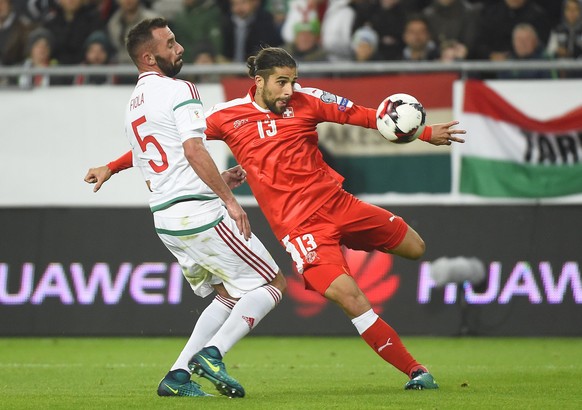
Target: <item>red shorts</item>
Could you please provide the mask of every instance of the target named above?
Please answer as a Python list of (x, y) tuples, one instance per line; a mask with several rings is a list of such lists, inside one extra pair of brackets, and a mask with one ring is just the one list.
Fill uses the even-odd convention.
[(351, 274), (342, 252), (341, 245), (356, 250), (370, 251), (374, 250), (387, 251), (396, 247), (401, 243), (409, 227), (401, 217), (381, 208), (361, 201), (352, 195), (342, 190), (329, 200), (311, 216), (282, 239), (282, 243), (295, 262), (298, 272), (303, 274), (306, 289), (314, 290), (323, 295), (333, 280), (344, 273)]

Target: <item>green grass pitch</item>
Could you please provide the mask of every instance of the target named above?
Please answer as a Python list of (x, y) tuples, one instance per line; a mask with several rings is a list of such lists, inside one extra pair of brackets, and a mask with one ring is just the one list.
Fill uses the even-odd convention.
[[(224, 357), (228, 372), (242, 383), (248, 393), (244, 399), (231, 399), (221, 396), (206, 398), (161, 398), (156, 395), (157, 384), (171, 366), (187, 338), (0, 338), (0, 408), (6, 409), (330, 409), (582, 409), (582, 338), (446, 338), (404, 337), (404, 342), (417, 359), (429, 366), (441, 388), (435, 391), (404, 391), (403, 386), (407, 378), (379, 358), (358, 337), (266, 337), (250, 336), (240, 342)], [(209, 382), (198, 379), (207, 392), (217, 393)]]

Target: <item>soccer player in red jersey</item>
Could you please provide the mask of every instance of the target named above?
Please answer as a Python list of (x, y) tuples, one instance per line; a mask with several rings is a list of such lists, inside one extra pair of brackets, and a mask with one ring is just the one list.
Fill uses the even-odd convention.
[[(341, 250), (342, 245), (358, 250), (387, 252), (410, 259), (419, 259), (425, 252), (424, 240), (403, 219), (387, 210), (364, 202), (342, 189), (343, 177), (326, 164), (318, 147), (317, 124), (325, 121), (376, 129), (375, 109), (358, 106), (348, 99), (314, 88), (302, 88), (296, 83), (298, 75), (296, 61), (284, 49), (268, 47), (247, 59), (248, 71), (255, 83), (245, 97), (218, 104), (207, 113), (206, 138), (226, 141), (236, 159), (247, 173), (247, 180), (259, 205), (277, 237), (295, 262), (298, 272), (302, 274), (306, 288), (317, 292), (339, 305), (350, 319), (363, 339), (381, 357), (409, 377), (405, 389), (433, 389), (438, 387), (431, 374), (406, 349), (396, 331), (375, 313), (369, 301), (352, 277)], [(420, 139), (434, 145), (449, 145), (453, 142), (465, 142), (457, 134), (465, 134), (464, 130), (452, 128), (459, 122), (452, 121), (426, 127)], [(114, 173), (131, 165), (129, 153), (109, 164), (92, 170), (97, 189)]]

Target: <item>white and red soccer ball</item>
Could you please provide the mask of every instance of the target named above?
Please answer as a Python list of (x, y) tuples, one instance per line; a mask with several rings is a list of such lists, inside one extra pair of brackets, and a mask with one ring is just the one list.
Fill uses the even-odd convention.
[(426, 114), (423, 106), (416, 98), (410, 95), (402, 93), (398, 93), (389, 96), (381, 102), (377, 109), (376, 116), (378, 130), (383, 137), (388, 140), (395, 143), (408, 143), (418, 138), (422, 133), (425, 126)]

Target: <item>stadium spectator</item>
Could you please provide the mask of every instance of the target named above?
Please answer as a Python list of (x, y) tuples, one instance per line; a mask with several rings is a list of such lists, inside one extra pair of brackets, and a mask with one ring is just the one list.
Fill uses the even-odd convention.
[(347, 61), (351, 60), (351, 43), (353, 27), (356, 15), (354, 10), (350, 5), (350, 0), (328, 0), (326, 9), (321, 22), (321, 45), (326, 52), (330, 61)]
[[(24, 68), (43, 68), (59, 64), (56, 60), (52, 58), (52, 53), (54, 42), (54, 38), (51, 32), (44, 28), (40, 27), (31, 32), (28, 36), (26, 49), (28, 56), (23, 65)], [(50, 76), (38, 74), (36, 75), (22, 74), (19, 78), (19, 86), (22, 88), (45, 87), (58, 82), (57, 78), (50, 79)]]
[(440, 61), (444, 62), (448, 62), (461, 61), (466, 59), (468, 51), (464, 44), (459, 43), (454, 40), (450, 40), (441, 43), (439, 48), (440, 54)]
[(94, 2), (99, 14), (103, 25), (106, 26), (110, 18), (114, 14), (118, 7), (117, 0), (94, 0)]
[[(211, 44), (200, 44), (192, 50), (194, 65), (212, 65), (217, 63), (224, 58), (219, 56), (214, 48)], [(220, 74), (212, 73), (207, 73), (205, 74), (197, 74), (187, 78), (196, 83), (219, 83), (221, 78)]]
[[(526, 23), (520, 23), (514, 27), (512, 34), (512, 50), (508, 56), (508, 60), (524, 61), (533, 60), (549, 60), (550, 58), (545, 49), (544, 45), (540, 43), (539, 39), (534, 27), (530, 24)], [(519, 70), (515, 70), (503, 71), (498, 73), (498, 78), (503, 79), (531, 79), (556, 78), (557, 76), (554, 70), (539, 69), (533, 70)]]
[(504, 0), (495, 2), (485, 2), (481, 14), (479, 22), (475, 45), (475, 58), (496, 61), (502, 61), (508, 58), (512, 48), (512, 33), (513, 29), (517, 24), (524, 23), (529, 23), (534, 27), (539, 37), (542, 44), (546, 45), (549, 36), (550, 26), (544, 9), (532, 0)]
[(229, 61), (236, 62), (245, 62), (247, 57), (255, 53), (264, 45), (277, 46), (283, 43), (280, 33), (274, 22), (273, 17), (269, 12), (262, 8), (260, 0), (230, 0), (230, 14), (222, 21), (223, 43), (223, 54)]
[(179, 0), (153, 0), (150, 8), (154, 12), (170, 21), (174, 19), (182, 13), (184, 8), (183, 3)]
[[(534, 0), (546, 13), (546, 18), (550, 27), (554, 27), (558, 25), (562, 19), (563, 9), (564, 4), (566, 0)], [(480, 0), (478, 1), (484, 1)]]
[(447, 45), (448, 51), (455, 51), (455, 60), (465, 59), (475, 47), (475, 42), (481, 9), (481, 5), (472, 4), (464, 0), (433, 0), (431, 5), (423, 10), (423, 14), (429, 25), (431, 36), (441, 51), (442, 52), (443, 44)]
[(180, 13), (177, 13), (174, 19), (170, 21), (170, 26), (184, 48), (185, 49), (183, 58), (186, 63), (190, 63), (194, 61), (194, 50), (202, 46), (210, 45), (219, 59), (218, 53), (223, 49), (223, 35), (221, 31), (221, 21), (222, 13), (215, 0), (182, 0), (182, 9)]
[[(234, 344), (251, 331), (279, 302), (285, 289), (285, 278), (263, 245), (251, 232), (248, 218), (230, 189), (243, 183), (246, 175), (240, 167), (232, 168), (221, 175), (207, 150), (204, 132), (206, 125), (198, 92), (193, 84), (172, 78), (181, 70), (183, 48), (176, 40), (164, 18), (145, 19), (129, 31), (127, 49), (139, 71), (139, 77), (126, 111), (126, 132), (135, 154), (135, 159), (152, 194), (150, 200), (156, 232), (164, 244), (177, 259), (194, 293), (202, 297), (218, 294), (199, 317), (191, 336), (174, 364), (158, 385), (158, 396), (206, 396), (197, 383), (191, 381), (190, 370), (212, 381), (221, 394), (231, 397), (244, 397), (244, 388), (227, 373), (222, 359)], [(94, 183), (97, 191), (116, 166), (111, 165), (88, 170), (85, 182)]]
[(32, 23), (41, 24), (51, 19), (57, 11), (58, 7), (58, 0), (28, 0), (26, 1), (17, 1), (15, 5), (17, 4), (20, 12), (26, 15), (30, 19)]
[(0, 0), (0, 66), (18, 65), (23, 63), (26, 57), (26, 40), (27, 36), (30, 31), (30, 25), (16, 13), (13, 7), (13, 0)]
[(352, 42), (353, 60), (356, 62), (362, 62), (379, 60), (378, 47), (379, 38), (377, 33), (369, 26), (365, 25), (357, 29), (352, 36)]
[(264, 5), (265, 9), (272, 14), (275, 26), (276, 26), (280, 33), (281, 32), (283, 24), (285, 20), (288, 10), (288, 2), (291, 0), (265, 0)]
[(287, 42), (293, 42), (294, 28), (297, 23), (318, 19), (321, 23), (320, 40), (322, 46), (331, 61), (350, 61), (352, 58), (351, 41), (354, 24), (356, 17), (356, 12), (350, 5), (350, 0), (328, 0), (327, 3), (323, 0), (291, 0), (289, 4), (289, 8), (285, 22), (282, 28), (282, 33), (283, 39)]
[[(249, 184), (258, 203), (275, 234), (292, 258), (303, 279), (305, 286), (339, 305), (364, 340), (378, 355), (410, 378), (405, 389), (434, 389), (438, 387), (429, 371), (414, 359), (406, 349), (396, 331), (375, 313), (370, 302), (351, 275), (342, 251), (342, 245), (352, 249), (387, 252), (410, 259), (419, 259), (425, 252), (424, 240), (402, 218), (388, 211), (361, 201), (342, 189), (343, 177), (326, 164), (318, 147), (317, 125), (325, 121), (376, 129), (376, 109), (359, 106), (345, 98), (314, 88), (302, 89), (297, 86), (297, 65), (293, 57), (281, 48), (266, 48), (247, 60), (248, 72), (254, 83), (246, 97), (219, 104), (208, 112), (205, 135), (212, 140), (222, 140), (229, 145), (237, 162), (246, 170)], [(420, 139), (435, 145), (450, 145), (454, 142), (465, 142), (455, 134), (465, 134), (464, 130), (451, 129), (457, 121), (426, 127)], [(132, 166), (132, 158), (127, 158), (112, 171)]]
[(295, 35), (293, 43), (284, 45), (284, 49), (292, 55), (299, 61), (310, 62), (318, 62), (327, 61), (327, 54), (321, 46), (319, 39), (320, 23), (316, 20), (311, 20), (313, 21), (302, 23), (297, 23), (295, 26)]
[[(92, 33), (85, 42), (85, 57), (82, 64), (88, 66), (101, 66), (108, 65), (111, 61), (113, 50), (106, 33), (100, 30), (99, 30)], [(94, 74), (90, 75), (80, 74), (75, 77), (73, 83), (77, 85), (85, 85), (90, 84), (94, 85), (111, 84), (115, 84), (115, 77), (112, 75), (98, 75)]]
[[(553, 29), (551, 33), (547, 48), (548, 53), (556, 58), (563, 58), (580, 59), (582, 56), (582, 7), (580, 0), (566, 0), (564, 3), (563, 18), (562, 22)], [(564, 78), (573, 77), (582, 77), (582, 72), (565, 71), (560, 73), (560, 77)]]
[(43, 25), (50, 31), (54, 37), (54, 41), (53, 57), (62, 65), (80, 64), (84, 57), (84, 44), (89, 35), (96, 30), (101, 28), (101, 22), (99, 14), (94, 7), (89, 6), (85, 6), (83, 0), (58, 0), (58, 6), (55, 14)]
[[(107, 29), (109, 37), (115, 51), (115, 61), (119, 64), (131, 64), (132, 62), (130, 57), (125, 50), (125, 39), (130, 29), (136, 24), (144, 19), (157, 17), (158, 14), (148, 9), (138, 0), (116, 0), (118, 5), (117, 11), (112, 15), (107, 24)], [(132, 79), (124, 80), (123, 83), (129, 82), (133, 83), (135, 79), (134, 76)]]
[(407, 16), (402, 0), (372, 0), (369, 7), (361, 7), (357, 8), (358, 14), (356, 18), (355, 27), (359, 28), (365, 24), (369, 24), (379, 36), (378, 50), (379, 58), (383, 60), (401, 60), (404, 46), (402, 37)]
[(439, 50), (432, 39), (430, 35), (428, 24), (425, 18), (418, 14), (417, 15), (410, 17), (406, 22), (403, 34), (403, 40), (405, 47), (402, 54), (402, 59), (408, 61), (425, 61), (436, 60), (440, 58)]
[(289, 0), (287, 8), (287, 13), (281, 29), (281, 35), (284, 43), (289, 44), (293, 43), (295, 36), (295, 29), (297, 24), (313, 21), (317, 21), (321, 22), (327, 5), (325, 0)]
[(431, 0), (403, 0), (403, 4), (406, 14), (410, 16), (411, 15), (415, 15), (421, 13), (423, 9), (427, 7), (430, 4)]

